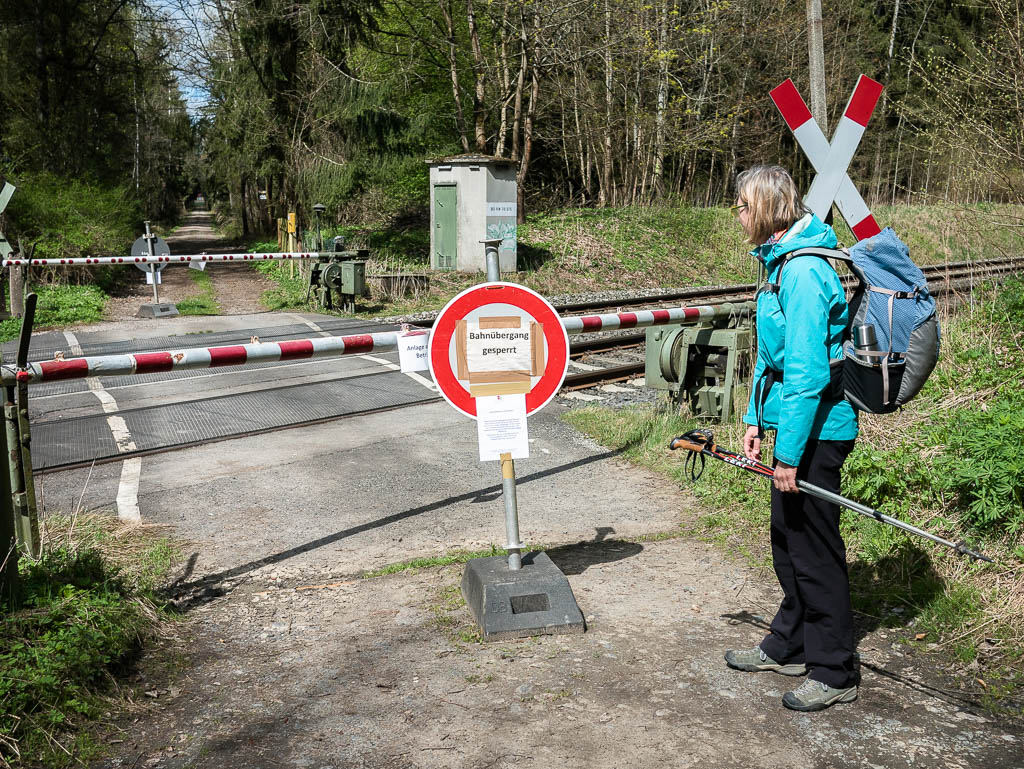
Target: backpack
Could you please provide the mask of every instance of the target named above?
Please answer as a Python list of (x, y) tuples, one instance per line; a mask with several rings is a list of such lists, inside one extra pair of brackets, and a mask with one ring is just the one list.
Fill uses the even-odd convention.
[(930, 295), (924, 275), (909, 257), (909, 249), (888, 226), (878, 235), (858, 242), (847, 251), (825, 248), (803, 248), (785, 255), (774, 282), (765, 286), (765, 290), (778, 294), (782, 268), (791, 259), (805, 254), (844, 262), (858, 281), (849, 305), (849, 321), (844, 337), (842, 359), (831, 361), (832, 381), (828, 391), (838, 399), (843, 397), (859, 410), (871, 413), (890, 413), (909, 401), (920, 391), (937, 362), (940, 346), (940, 330), (934, 298)]

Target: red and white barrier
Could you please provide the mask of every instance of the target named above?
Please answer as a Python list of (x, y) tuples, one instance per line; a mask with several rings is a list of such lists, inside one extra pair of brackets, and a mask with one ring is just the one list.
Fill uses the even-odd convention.
[[(93, 377), (157, 373), (183, 369), (199, 369), (242, 365), (250, 363), (334, 357), (398, 349), (398, 332), (377, 333), (180, 350), (74, 358), (30, 363), (23, 371), (9, 365), (2, 366), (0, 373), (4, 386), (20, 382), (34, 383)], [(649, 310), (612, 314), (563, 318), (562, 322), (568, 334), (574, 334), (693, 322), (742, 311), (753, 311), (753, 302), (744, 304)]]
[(168, 263), (280, 260), (295, 259), (314, 259), (320, 257), (320, 253), (312, 252), (310, 253), (256, 253), (177, 255), (85, 257), (53, 259), (3, 259), (0, 266), (5, 267), (28, 265), (33, 266), (73, 266)]
[(804, 202), (811, 211), (824, 219), (834, 200), (856, 237), (860, 240), (874, 236), (881, 231), (870, 210), (848, 176), (847, 170), (883, 89), (883, 85), (861, 74), (830, 144), (790, 78), (770, 92), (770, 96), (817, 173)]
[(591, 332), (638, 328), (677, 323), (694, 322), (711, 318), (734, 311), (734, 305), (707, 306), (650, 310), (640, 310), (633, 312), (561, 318), (568, 335)]

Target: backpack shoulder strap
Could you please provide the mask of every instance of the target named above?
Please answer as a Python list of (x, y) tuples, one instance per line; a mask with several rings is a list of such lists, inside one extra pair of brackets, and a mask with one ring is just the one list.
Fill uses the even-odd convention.
[(849, 254), (842, 250), (822, 247), (809, 247), (795, 250), (783, 255), (783, 260), (776, 273), (775, 280), (764, 285), (760, 290), (777, 295), (780, 289), (782, 270), (789, 261), (800, 256), (811, 255), (820, 257), (828, 263), (829, 258), (845, 262), (857, 276), (863, 280), (859, 270), (853, 270), (853, 261)]

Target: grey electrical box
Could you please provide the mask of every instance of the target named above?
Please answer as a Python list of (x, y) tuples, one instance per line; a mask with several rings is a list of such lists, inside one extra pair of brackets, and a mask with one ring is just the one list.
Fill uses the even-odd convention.
[(483, 240), (500, 239), (499, 264), (501, 272), (514, 272), (517, 268), (517, 163), (504, 158), (479, 155), (462, 155), (430, 162), (431, 268), (441, 270), (457, 270), (465, 272), (487, 272)]

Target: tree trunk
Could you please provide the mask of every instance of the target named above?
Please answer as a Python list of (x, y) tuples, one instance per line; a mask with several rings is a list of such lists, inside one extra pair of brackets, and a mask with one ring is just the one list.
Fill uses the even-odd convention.
[(460, 91), (458, 79), (457, 46), (451, 8), (451, 0), (439, 0), (439, 5), (446, 25), (447, 41), (447, 51), (452, 87), (456, 121), (456, 126), (464, 153), (469, 151), (469, 145), (461, 102)]
[(525, 224), (526, 219), (525, 204), (525, 182), (529, 168), (533, 137), (533, 127), (539, 93), (539, 74), (537, 66), (539, 59), (540, 22), (539, 15), (534, 14), (534, 26), (533, 56), (530, 65), (531, 87), (527, 112), (524, 127), (523, 154), (517, 174), (517, 224)]
[(604, 53), (605, 75), (605, 103), (606, 111), (605, 118), (604, 157), (598, 203), (602, 207), (608, 205), (612, 198), (612, 120), (613, 98), (612, 88), (613, 82), (613, 65), (611, 49), (611, 15), (610, 0), (605, 0), (605, 46)]
[(808, 31), (811, 113), (825, 135), (828, 136), (824, 62), (822, 22), (821, 0), (806, 0), (806, 7), (808, 26)]
[(467, 17), (473, 62), (474, 82), (474, 99), (473, 104), (475, 144), (476, 151), (485, 155), (487, 151), (485, 92), (485, 68), (474, 11), (473, 0), (467, 0)]
[[(665, 147), (665, 128), (668, 90), (668, 59), (667, 54), (668, 12), (669, 0), (663, 0), (659, 7), (658, 26), (658, 71), (657, 88), (656, 125), (653, 155), (653, 197), (660, 197), (663, 193), (663, 182)], [(747, 73), (744, 68), (744, 78)]]

